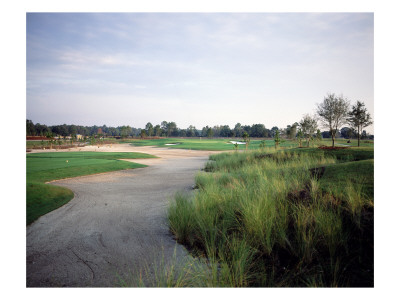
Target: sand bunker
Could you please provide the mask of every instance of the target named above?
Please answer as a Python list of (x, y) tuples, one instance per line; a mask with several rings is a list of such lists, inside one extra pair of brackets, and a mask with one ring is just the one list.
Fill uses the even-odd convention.
[(230, 141), (230, 143), (235, 144), (239, 144), (237, 145), (243, 144), (247, 144), (244, 142), (234, 141)]
[[(129, 152), (141, 152), (156, 155), (158, 159), (139, 159), (133, 160), (150, 166), (146, 168), (126, 170), (57, 181), (52, 184), (68, 187), (75, 193), (75, 198), (62, 207), (41, 217), (27, 228), (27, 286), (68, 286), (72, 287), (87, 286), (97, 287), (120, 286), (123, 282), (133, 282), (132, 274), (138, 273), (146, 263), (159, 261), (163, 255), (166, 263), (172, 258), (175, 246), (178, 260), (188, 256), (187, 251), (175, 242), (168, 229), (166, 211), (170, 198), (178, 191), (191, 191), (196, 172), (202, 168), (210, 155), (216, 152), (148, 147), (138, 147), (123, 144), (110, 147), (87, 146), (80, 151)], [(43, 150), (36, 150), (32, 152), (43, 152)]]

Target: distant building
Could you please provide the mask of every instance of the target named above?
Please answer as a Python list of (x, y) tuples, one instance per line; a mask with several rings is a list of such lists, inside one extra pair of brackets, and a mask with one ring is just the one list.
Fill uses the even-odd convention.
[(83, 140), (83, 135), (79, 134), (77, 134), (76, 137), (77, 140)]

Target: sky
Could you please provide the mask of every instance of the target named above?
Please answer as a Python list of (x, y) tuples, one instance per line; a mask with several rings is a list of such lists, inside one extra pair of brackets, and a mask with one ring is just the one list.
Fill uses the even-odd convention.
[[(353, 104), (358, 100), (364, 102), (369, 112), (374, 116), (374, 13), (26, 13), (26, 118), (34, 122), (49, 125), (70, 124), (144, 127), (148, 121), (155, 125), (165, 121), (175, 121), (180, 129), (193, 125), (200, 129), (205, 126), (242, 124), (247, 125), (262, 123), (268, 128), (275, 126), (282, 128), (299, 121), (306, 114), (315, 114), (317, 106), (328, 93), (343, 95)], [(373, 125), (366, 130), (373, 134)]]

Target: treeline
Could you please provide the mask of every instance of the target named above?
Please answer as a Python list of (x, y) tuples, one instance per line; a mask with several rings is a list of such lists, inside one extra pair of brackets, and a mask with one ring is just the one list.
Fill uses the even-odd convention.
[[(279, 132), (280, 136), (289, 139), (296, 139), (300, 125), (297, 122), (291, 125), (287, 125), (285, 129), (274, 126), (270, 129), (266, 128), (264, 124), (242, 125), (238, 123), (232, 128), (228, 125), (212, 126), (214, 127), (204, 126), (201, 130), (192, 125), (185, 129), (179, 128), (175, 122), (170, 122), (164, 121), (154, 126), (149, 121), (144, 128), (135, 128), (128, 125), (115, 127), (100, 126), (61, 125), (49, 126), (38, 123), (34, 124), (31, 120), (26, 120), (26, 136), (41, 136), (50, 137), (59, 136), (63, 137), (80, 135), (85, 136), (119, 137), (123, 138), (138, 137), (182, 137), (235, 138), (242, 138), (245, 131), (251, 138), (274, 138), (277, 131)], [(357, 137), (357, 130), (347, 127), (343, 127), (336, 133), (336, 137), (348, 139)], [(369, 134), (364, 130), (361, 135), (361, 139), (372, 139), (375, 137)], [(320, 132), (322, 138), (330, 138), (331, 135), (329, 131)]]
[(62, 125), (49, 126), (42, 124), (38, 123), (34, 124), (31, 120), (26, 120), (26, 136), (40, 136), (51, 137), (58, 136), (62, 137), (79, 135), (86, 136), (92, 136), (115, 137), (131, 137), (140, 135), (140, 129), (134, 128), (127, 126), (109, 127), (105, 125), (101, 126), (97, 126), (95, 125), (91, 126), (69, 125), (64, 124)]

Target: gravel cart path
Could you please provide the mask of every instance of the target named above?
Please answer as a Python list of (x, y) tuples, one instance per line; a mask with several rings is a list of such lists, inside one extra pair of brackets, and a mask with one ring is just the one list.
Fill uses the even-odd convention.
[[(196, 172), (202, 168), (212, 152), (146, 147), (134, 147), (127, 145), (119, 145), (112, 148), (98, 148), (97, 151), (133, 152), (142, 152), (157, 155), (158, 159), (133, 160), (150, 166), (146, 168), (126, 170), (61, 180), (51, 183), (71, 189), (75, 195), (74, 199), (62, 207), (41, 217), (27, 228), (27, 286), (63, 286), (74, 287), (85, 286), (98, 287), (119, 286), (124, 282), (131, 282), (134, 275), (148, 263), (158, 261), (163, 257), (168, 263), (176, 248), (176, 256), (180, 259), (187, 255), (186, 250), (175, 242), (168, 229), (166, 214), (169, 199), (178, 191), (192, 189)], [(94, 151), (89, 146), (82, 151)]]

